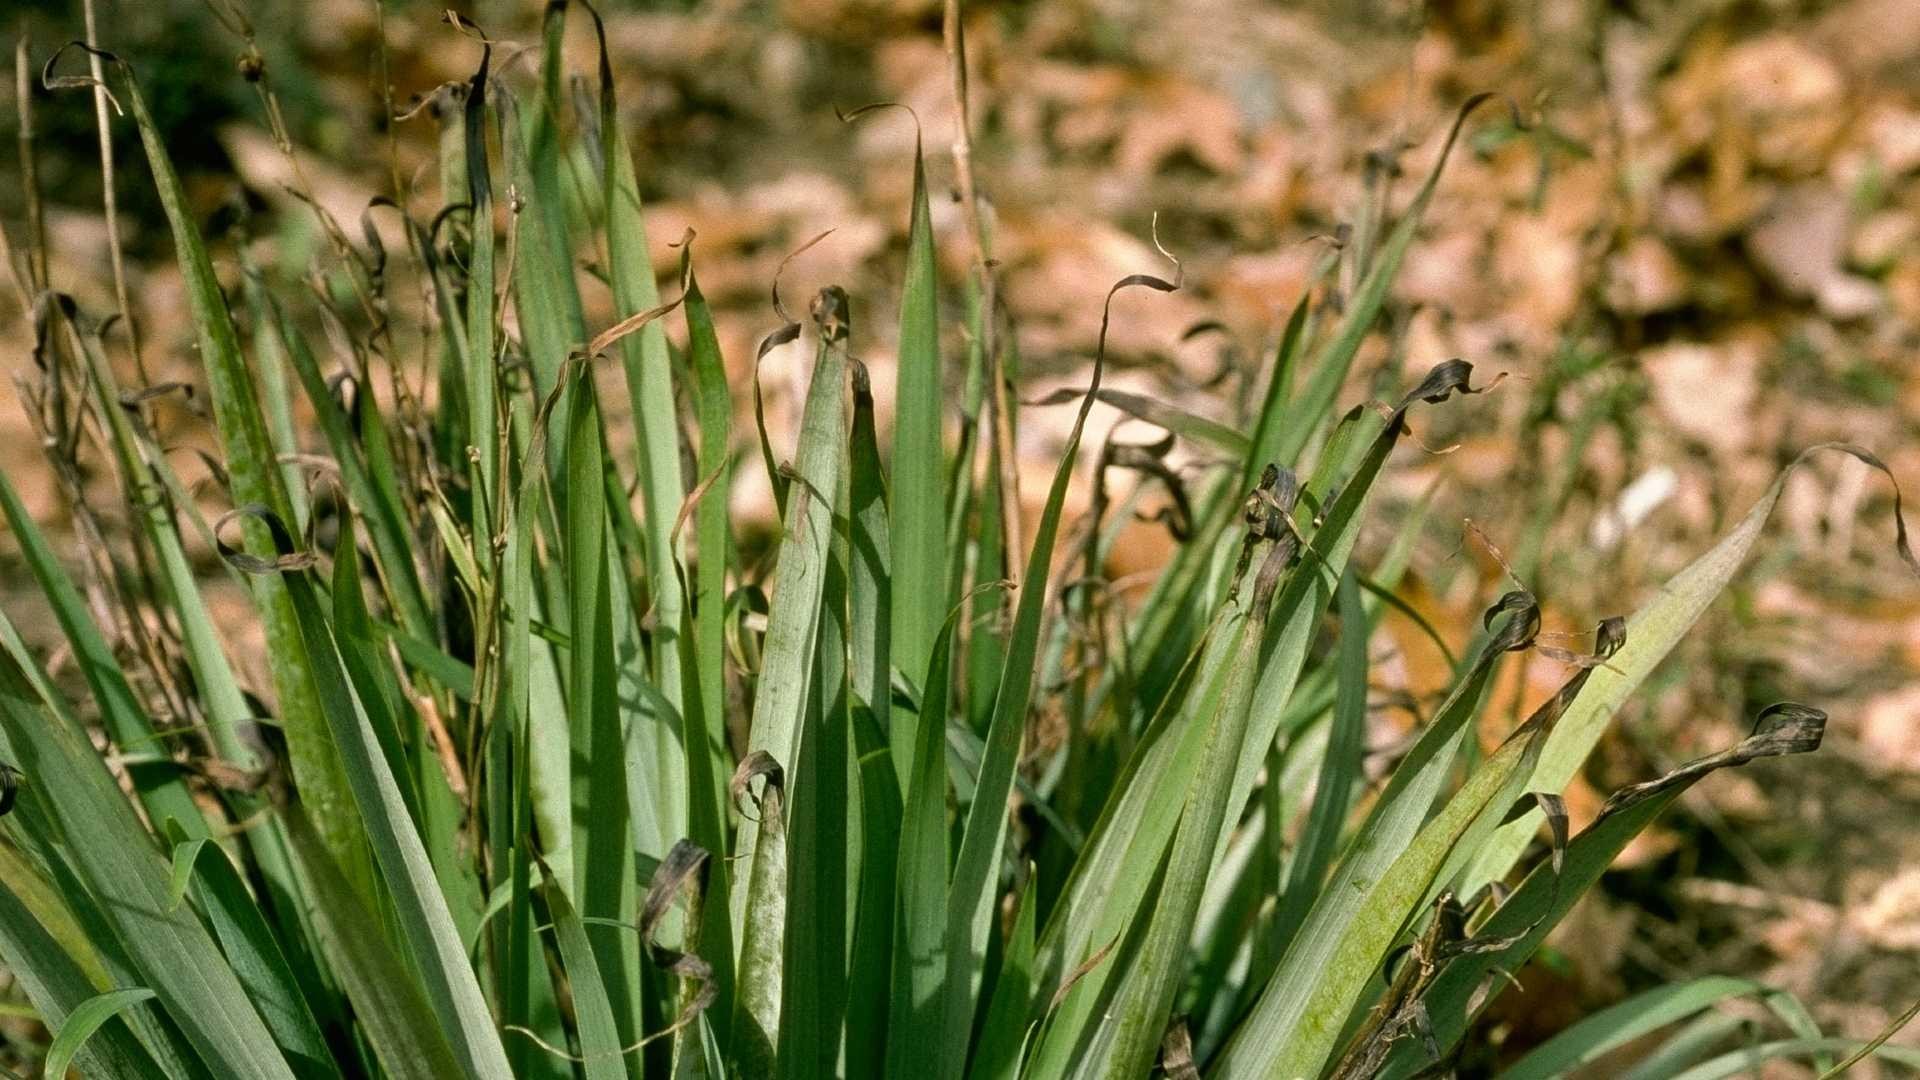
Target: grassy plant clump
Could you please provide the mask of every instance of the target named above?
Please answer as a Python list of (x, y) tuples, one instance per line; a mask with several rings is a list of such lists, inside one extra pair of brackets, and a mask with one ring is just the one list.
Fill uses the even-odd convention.
[[(1777, 482), (1740, 524), (1631, 616), (1604, 623), (1557, 693), (1490, 750), (1476, 739), (1492, 685), (1517, 652), (1539, 648), (1540, 606), (1521, 586), (1492, 602), (1443, 699), (1381, 776), (1366, 767), (1370, 641), (1407, 566), (1424, 510), (1382, 521), (1380, 481), (1413, 416), (1486, 388), (1467, 362), (1381, 376), (1388, 404), (1339, 406), (1474, 100), (1460, 110), (1430, 175), (1392, 225), (1325, 258), (1317, 281), (1355, 283), (1337, 304), (1318, 286), (1296, 303), (1235, 424), (1100, 387), (1107, 322), (1055, 474), (1030, 520), (1008, 482), (1019, 415), (985, 248), (957, 303), (938, 279), (924, 162), (917, 160), (898, 328), (896, 434), (883, 443), (860, 346), (873, 312), (831, 287), (764, 339), (812, 355), (797, 446), (735, 427), (730, 386), (690, 236), (663, 301), (608, 60), (567, 87), (568, 4), (554, 3), (534, 62), (508, 73), (483, 39), (475, 74), (426, 103), (442, 125), (438, 208), (376, 203), (367, 220), (400, 219), (404, 251), (319, 216), (328, 252), (317, 289), (202, 232), (130, 67), (107, 53), (49, 61), (48, 85), (111, 95), (143, 137), (145, 162), (184, 275), (230, 512), (205, 516), (145, 420), (150, 388), (120, 384), (115, 329), (22, 258), (15, 275), (38, 337), (34, 367), (16, 367), (83, 556), (66, 560), (0, 470), (0, 509), (54, 626), (23, 626), (0, 611), (0, 962), (45, 1030), (44, 1069), (102, 1077), (1110, 1077), (1407, 1077), (1445, 1072), (1484, 1009), (1630, 838), (1711, 770), (1817, 747), (1825, 716), (1798, 704), (1768, 708), (1745, 741), (1615, 794), (1595, 821), (1571, 837), (1560, 796), (1614, 715), (1743, 563), (1782, 490)], [(1759, 996), (1778, 1020), (1765, 1052), (1834, 1066), (1851, 1048), (1823, 1038), (1796, 1001), (1731, 979), (1674, 985), (1601, 1014), (1534, 1052), (1512, 1075), (1548, 1076), (1735, 995)], [(1178, 543), (1144, 598), (1124, 603), (1101, 569), (1140, 487), (1177, 489)], [(1089, 412), (1100, 401), (1167, 429), (1162, 444), (1102, 444), (1088, 515), (1066, 509)], [(265, 636), (270, 684), (252, 686), (203, 589), (241, 589)], [(764, 470), (779, 506), (778, 538), (763, 555), (740, 546), (728, 491), (749, 470)], [(1113, 285), (1166, 293), (1183, 285), (1177, 263)], [(253, 49), (243, 69), (280, 134), (271, 81)], [(1210, 463), (1182, 480), (1164, 461), (1176, 439)], [(582, 294), (605, 288), (619, 317), (589, 326)], [(1358, 539), (1369, 522), (1398, 539), (1364, 561)], [(1690, 1076), (1728, 1075), (1701, 1039)], [(1029, 740), (1043, 713), (1067, 738)], [(632, 452), (609, 434), (630, 413)]]

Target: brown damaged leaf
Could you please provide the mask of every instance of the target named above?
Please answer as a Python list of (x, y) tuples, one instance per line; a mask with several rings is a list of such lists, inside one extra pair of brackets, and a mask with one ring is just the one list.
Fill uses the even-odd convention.
[[(267, 507), (257, 504), (249, 504), (226, 511), (212, 525), (218, 554), (231, 566), (243, 573), (257, 575), (271, 574), (308, 569), (317, 564), (317, 557), (310, 548), (301, 551), (283, 521)], [(278, 554), (271, 558), (255, 556), (226, 543), (220, 536), (227, 524), (238, 518), (252, 518), (267, 524)]]
[[(1447, 962), (1462, 955), (1502, 952), (1532, 934), (1556, 904), (1550, 902), (1536, 919), (1511, 933), (1469, 935), (1466, 931), (1466, 913), (1447, 889), (1436, 899), (1433, 914), (1421, 936), (1401, 951), (1411, 953), (1410, 961), (1395, 968), (1395, 953), (1387, 962), (1389, 989), (1351, 1042), (1332, 1076), (1333, 1080), (1355, 1080), (1376, 1075), (1397, 1041), (1411, 1033), (1423, 1039), (1430, 1067), (1444, 1067), (1423, 998)], [(1561, 796), (1547, 792), (1530, 792), (1515, 803), (1504, 821), (1518, 820), (1537, 807), (1548, 819), (1551, 841), (1550, 866), (1554, 896), (1558, 898), (1569, 839), (1568, 811)], [(1504, 595), (1484, 616), (1486, 624), (1503, 611), (1520, 613), (1509, 620), (1483, 657), (1532, 646), (1539, 629), (1539, 609), (1530, 594), (1517, 590)], [(1590, 676), (1594, 666), (1581, 666), (1552, 698), (1542, 704), (1510, 738), (1538, 737), (1551, 728)], [(1596, 631), (1594, 658), (1601, 660), (1617, 651), (1625, 641), (1624, 620), (1610, 617)]]
[(1768, 707), (1757, 716), (1753, 733), (1734, 747), (1687, 762), (1655, 780), (1619, 789), (1609, 797), (1596, 822), (1675, 787), (1687, 785), (1718, 769), (1743, 765), (1760, 758), (1811, 752), (1820, 746), (1828, 714), (1818, 709), (1790, 702), (1782, 702)]
[[(718, 994), (711, 965), (696, 952), (701, 915), (706, 898), (709, 853), (689, 839), (678, 840), (656, 870), (643, 903), (640, 925), (641, 937), (654, 963), (691, 984), (682, 994), (681, 1008), (670, 1026), (648, 1037), (656, 1038), (679, 1031), (713, 1003)], [(681, 949), (675, 949), (661, 944), (658, 939), (660, 925), (681, 895), (686, 898), (685, 927)]]
[[(739, 804), (745, 799), (751, 798), (763, 813), (778, 810), (782, 805), (784, 788), (784, 770), (777, 760), (765, 750), (756, 750), (742, 760), (730, 782), (729, 789), (734, 803)], [(763, 779), (764, 784), (759, 795), (754, 795), (751, 786), (754, 779)]]
[(1191, 1037), (1185, 1017), (1175, 1017), (1164, 1034), (1161, 1046), (1160, 1065), (1166, 1076), (1173, 1080), (1200, 1080), (1200, 1073), (1194, 1060)]
[[(1329, 1080), (1360, 1080), (1377, 1076), (1396, 1042), (1410, 1032), (1422, 1038), (1431, 1061), (1440, 1057), (1422, 996), (1453, 953), (1448, 950), (1464, 939), (1465, 914), (1450, 889), (1436, 897), (1431, 918), (1418, 938), (1389, 957), (1385, 967), (1390, 981), (1387, 991), (1329, 1075)], [(1397, 961), (1403, 953), (1408, 959)]]

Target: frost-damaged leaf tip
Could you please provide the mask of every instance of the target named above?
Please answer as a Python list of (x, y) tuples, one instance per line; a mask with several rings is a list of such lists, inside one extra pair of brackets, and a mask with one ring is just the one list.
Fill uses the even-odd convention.
[[(265, 575), (309, 569), (317, 564), (317, 557), (310, 547), (304, 551), (296, 544), (284, 521), (268, 507), (260, 504), (249, 504), (226, 511), (212, 525), (218, 554), (230, 565), (241, 572), (254, 575)], [(255, 556), (225, 542), (220, 535), (226, 525), (235, 520), (244, 518), (260, 521), (269, 528), (277, 554), (270, 558)]]
[(1717, 769), (1740, 766), (1761, 758), (1811, 752), (1820, 746), (1828, 716), (1823, 710), (1791, 702), (1783, 702), (1767, 707), (1758, 716), (1752, 733), (1738, 744), (1728, 749), (1687, 762), (1655, 780), (1619, 789), (1610, 796), (1601, 811), (1600, 819), (1619, 813), (1638, 803), (1677, 786), (1688, 784)]
[(695, 984), (695, 992), (687, 996), (673, 1022), (649, 1039), (674, 1033), (687, 1026), (716, 999), (718, 989), (714, 983), (712, 966), (689, 946), (676, 950), (658, 942), (659, 928), (678, 896), (686, 897), (686, 941), (696, 940), (699, 916), (706, 897), (709, 853), (687, 838), (677, 841), (655, 872), (643, 903), (640, 932), (655, 965)]

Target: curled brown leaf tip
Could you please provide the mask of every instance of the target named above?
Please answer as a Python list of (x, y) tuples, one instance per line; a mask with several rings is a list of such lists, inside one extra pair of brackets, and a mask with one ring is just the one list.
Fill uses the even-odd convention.
[(1175, 438), (1170, 432), (1162, 438), (1146, 444), (1120, 442), (1115, 439), (1116, 427), (1104, 444), (1096, 476), (1095, 506), (1103, 512), (1106, 501), (1105, 472), (1108, 468), (1128, 469), (1159, 481), (1168, 493), (1171, 504), (1150, 515), (1136, 514), (1138, 521), (1165, 523), (1176, 540), (1184, 540), (1190, 534), (1192, 517), (1190, 500), (1181, 477), (1165, 460), (1175, 444)]
[[(694, 950), (701, 908), (705, 901), (709, 852), (685, 838), (676, 842), (654, 874), (644, 902), (639, 930), (652, 962), (676, 976), (693, 981), (698, 989), (685, 1001), (673, 1022), (664, 1030), (648, 1036), (653, 1039), (682, 1029), (715, 1000), (718, 992), (711, 965)], [(677, 897), (686, 896), (687, 928), (682, 949), (669, 948), (658, 941), (659, 926)]]
[[(318, 558), (310, 551), (302, 551), (284, 522), (272, 510), (261, 504), (247, 504), (227, 511), (214, 522), (212, 529), (217, 551), (222, 559), (241, 572), (256, 575), (272, 574), (306, 569), (316, 564)], [(226, 525), (238, 518), (249, 518), (262, 522), (269, 532), (277, 555), (270, 558), (256, 556), (226, 543), (221, 535)]]
[(459, 32), (486, 45), (494, 44), (497, 40), (488, 36), (473, 20), (453, 9), (449, 8), (443, 10), (441, 21), (451, 26)]
[[(479, 212), (476, 217), (490, 213), (492, 197), (486, 153), (485, 116), (485, 99), (491, 61), (492, 44), (485, 44), (478, 68), (468, 84), (469, 89), (463, 107), (463, 135), (467, 161), (467, 176), (470, 202)], [(483, 223), (476, 220), (476, 227)]]
[(1614, 616), (1603, 620), (1596, 632), (1595, 656), (1602, 660), (1609, 659), (1623, 647), (1626, 641), (1627, 623), (1625, 617)]
[(763, 338), (756, 350), (756, 364), (775, 348), (790, 343), (799, 336), (802, 327), (797, 323), (789, 322), (770, 332)]
[(1162, 292), (1175, 292), (1182, 287), (1184, 272), (1181, 261), (1162, 245), (1157, 234), (1157, 212), (1153, 220), (1153, 244), (1174, 265), (1174, 279), (1170, 281), (1148, 274), (1131, 274), (1117, 281), (1109, 290), (1104, 300), (1090, 383), (1082, 398), (1079, 410), (1074, 424), (1071, 445), (1076, 447), (1093, 403), (1098, 397), (1104, 372), (1106, 344), (1111, 321), (1111, 307), (1115, 295), (1129, 287), (1142, 286)]
[(1832, 442), (1814, 445), (1805, 450), (1788, 466), (1789, 470), (1797, 467), (1818, 450), (1836, 450), (1849, 455), (1885, 475), (1893, 489), (1893, 513), (1896, 529), (1896, 551), (1903, 562), (1916, 577), (1920, 577), (1920, 565), (1911, 546), (1908, 531), (1904, 520), (1902, 491), (1892, 470), (1878, 456), (1862, 447), (1847, 443)]
[(840, 342), (848, 338), (851, 314), (849, 296), (842, 287), (830, 285), (821, 289), (810, 303), (809, 314), (825, 341)]
[(873, 112), (890, 108), (903, 110), (908, 113), (914, 123), (916, 136), (916, 169), (920, 166), (919, 157), (923, 139), (923, 130), (921, 121), (916, 110), (904, 102), (890, 100), (867, 103), (844, 113), (837, 104), (833, 106), (834, 115), (843, 123), (850, 123)]
[(1261, 483), (1248, 498), (1244, 511), (1248, 530), (1243, 543), (1235, 576), (1236, 582), (1247, 568), (1257, 545), (1263, 541), (1272, 542), (1255, 579), (1252, 614), (1256, 620), (1263, 620), (1270, 614), (1270, 605), (1283, 571), (1292, 564), (1300, 550), (1301, 537), (1294, 527), (1290, 515), (1301, 493), (1297, 477), (1292, 471), (1270, 464), (1263, 472)]
[(1821, 744), (1828, 715), (1822, 710), (1792, 702), (1781, 702), (1767, 707), (1757, 716), (1753, 731), (1741, 745), (1744, 750), (1756, 757), (1803, 753), (1816, 750)]
[(122, 59), (114, 53), (91, 46), (82, 41), (75, 40), (64, 45), (50, 56), (42, 68), (42, 86), (49, 91), (64, 89), (101, 89), (116, 115), (124, 115), (124, 111), (111, 89), (104, 81), (96, 79), (89, 75), (57, 76), (53, 74), (55, 66), (69, 48), (77, 48), (106, 62), (118, 66), (131, 77), (130, 70)]
[(612, 120), (615, 106), (612, 70), (606, 36), (604, 22), (596, 6), (586, 0), (582, 0), (582, 6), (586, 8), (593, 22), (598, 50), (598, 60), (600, 123), (605, 124)]
[(1456, 392), (1465, 395), (1484, 393), (1504, 378), (1504, 374), (1480, 388), (1471, 387), (1470, 380), (1473, 370), (1472, 364), (1464, 359), (1455, 358), (1443, 362), (1432, 368), (1421, 382), (1405, 395), (1395, 410), (1396, 414), (1404, 413), (1416, 400), (1439, 405)]
[(686, 889), (704, 890), (704, 870), (709, 862), (709, 853), (691, 840), (683, 838), (677, 841), (656, 869), (644, 901), (640, 925), (642, 934), (649, 938), (678, 896)]
[(1518, 651), (1531, 647), (1541, 628), (1541, 613), (1536, 598), (1528, 591), (1516, 589), (1505, 594), (1483, 613), (1483, 629), (1492, 629), (1494, 620), (1503, 613), (1511, 616), (1494, 637), (1489, 647), (1489, 654), (1502, 651)]
[(1687, 762), (1655, 780), (1622, 788), (1612, 794), (1603, 806), (1598, 821), (1672, 788), (1689, 784), (1710, 772), (1725, 767), (1736, 767), (1760, 758), (1811, 752), (1820, 746), (1828, 716), (1823, 710), (1791, 702), (1782, 702), (1767, 707), (1757, 716), (1753, 733), (1731, 748)]
[(109, 63), (120, 65), (125, 62), (115, 53), (89, 45), (84, 41), (75, 39), (68, 42), (51, 54), (43, 66), (41, 75), (43, 87), (48, 90), (78, 87), (90, 88), (99, 84), (89, 76), (54, 76), (53, 71), (68, 49), (76, 49)]
[(1563, 798), (1558, 794), (1547, 792), (1532, 792), (1517, 801), (1503, 821), (1503, 825), (1519, 820), (1536, 808), (1540, 810), (1548, 822), (1552, 839), (1551, 865), (1554, 873), (1558, 874), (1561, 870), (1568, 841), (1569, 827), (1569, 815)]
[(1533, 645), (1543, 654), (1574, 665), (1577, 669), (1552, 696), (1540, 704), (1515, 733), (1515, 737), (1525, 734), (1541, 735), (1551, 730), (1574, 701), (1596, 668), (1606, 666), (1606, 661), (1625, 640), (1625, 621), (1616, 617), (1604, 620), (1596, 634), (1596, 653), (1591, 656), (1581, 656), (1561, 650), (1537, 646), (1532, 639), (1539, 631), (1539, 614), (1536, 606), (1532, 618), (1532, 626), (1528, 639), (1517, 647), (1523, 648)]
[(679, 307), (686, 297), (685, 292), (673, 300), (622, 319), (599, 334), (589, 344), (585, 352), (586, 357), (596, 357), (620, 340), (636, 332)]
[[(1264, 468), (1260, 482), (1243, 503), (1243, 517), (1246, 529), (1233, 577), (1234, 583), (1232, 595), (1236, 595), (1257, 548), (1262, 542), (1275, 541), (1276, 546), (1262, 566), (1260, 576), (1255, 582), (1257, 602), (1263, 588), (1270, 592), (1279, 570), (1291, 562), (1298, 549), (1299, 539), (1292, 526), (1289, 516), (1300, 494), (1297, 476), (1291, 471), (1270, 463)], [(1265, 605), (1256, 603), (1256, 609), (1264, 610)]]
[(730, 782), (729, 789), (733, 800), (737, 804), (751, 795), (751, 783), (756, 777), (765, 781), (759, 801), (763, 806), (768, 802), (777, 800), (784, 787), (784, 770), (771, 754), (764, 750), (755, 750), (742, 760)]
[(473, 204), (468, 202), (454, 202), (443, 206), (431, 219), (425, 233), (425, 252), (431, 255), (438, 250), (442, 227), (464, 213), (471, 221), (473, 214)]
[(789, 264), (835, 231), (830, 228), (819, 233), (785, 256), (775, 270), (770, 288), (772, 305), (776, 313), (784, 323), (791, 324), (797, 323), (785, 307), (780, 295), (780, 281)]

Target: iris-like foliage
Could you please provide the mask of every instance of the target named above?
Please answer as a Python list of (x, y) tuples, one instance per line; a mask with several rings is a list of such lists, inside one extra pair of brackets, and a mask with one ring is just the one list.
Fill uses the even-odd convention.
[[(51, 1035), (45, 1068), (102, 1077), (1110, 1077), (1400, 1077), (1443, 1073), (1480, 1013), (1632, 836), (1712, 770), (1817, 748), (1825, 716), (1798, 704), (1766, 709), (1749, 739), (1620, 792), (1575, 836), (1559, 797), (1612, 717), (1741, 567), (1782, 490), (1777, 482), (1738, 526), (1631, 616), (1606, 622), (1558, 692), (1491, 750), (1476, 742), (1490, 688), (1514, 653), (1538, 647), (1539, 603), (1523, 589), (1495, 601), (1439, 704), (1381, 772), (1366, 763), (1370, 640), (1405, 569), (1426, 508), (1384, 521), (1376, 488), (1415, 419), (1489, 386), (1465, 360), (1438, 365), (1381, 404), (1336, 408), (1478, 97), (1461, 107), (1430, 175), (1376, 242), (1333, 252), (1250, 378), (1261, 391), (1229, 422), (1100, 385), (1114, 296), (1141, 289), (1127, 319), (1183, 284), (1179, 265), (1124, 277), (1109, 293), (1087, 388), (1025, 405), (1078, 407), (1036, 519), (1015, 500), (1013, 346), (983, 249), (964, 291), (942, 298), (925, 162), (915, 154), (891, 441), (882, 440), (861, 347), (869, 314), (832, 286), (764, 340), (812, 355), (797, 446), (735, 436), (727, 375), (689, 234), (663, 303), (603, 35), (598, 72), (570, 82), (562, 60), (569, 5), (553, 3), (528, 81), (482, 39), (475, 74), (424, 102), (442, 126), (441, 210), (419, 221), (386, 200), (369, 209), (360, 245), (321, 214), (335, 265), (316, 291), (201, 232), (131, 67), (99, 52), (98, 77), (45, 73), (49, 87), (110, 93), (139, 133), (185, 280), (231, 514), (206, 521), (144, 419), (157, 388), (118, 386), (105, 323), (22, 263), (38, 348), (20, 380), (73, 520), (80, 558), (63, 560), (0, 470), (0, 510), (54, 621), (28, 636), (0, 614), (0, 958)], [(1744, 1052), (1840, 1059), (1796, 1001), (1724, 978), (1666, 988), (1596, 1016), (1542, 1047), (1512, 1075), (1548, 1077), (1657, 1027), (1701, 1016), (1670, 1049), (1676, 1066), (1717, 1077), (1714, 1002), (1755, 994), (1778, 1016), (1781, 1038)], [(1102, 570), (1141, 489), (1165, 494), (1173, 555), (1144, 597), (1127, 604)], [(214, 549), (264, 629), (271, 685), (248, 689), (187, 552)], [(1067, 509), (1089, 414), (1101, 402), (1165, 430), (1160, 442), (1103, 444), (1083, 518)], [(763, 467), (779, 502), (778, 538), (763, 561), (743, 556), (728, 505), (736, 476)], [(581, 298), (587, 263), (611, 285), (616, 320), (590, 327)], [(389, 262), (408, 265), (426, 303), (388, 294)], [(132, 534), (109, 538), (91, 507), (120, 500)], [(278, 127), (270, 76), (252, 49), (245, 72)], [(1369, 565), (1357, 540), (1368, 525), (1398, 537)], [(399, 215), (406, 250), (387, 253), (372, 222)], [(56, 636), (73, 678), (55, 683), (40, 652)], [(633, 451), (615, 451), (608, 414), (633, 418)], [(395, 345), (401, 318), (420, 321), (419, 355)], [(1042, 716), (1067, 738), (1030, 740)], [(1203, 467), (1169, 464), (1183, 442)]]

